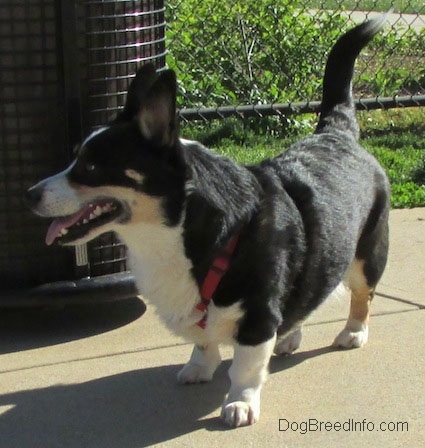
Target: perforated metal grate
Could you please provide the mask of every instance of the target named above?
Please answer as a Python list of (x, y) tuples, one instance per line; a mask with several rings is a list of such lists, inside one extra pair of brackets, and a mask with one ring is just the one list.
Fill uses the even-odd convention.
[[(89, 128), (106, 124), (124, 104), (129, 82), (140, 65), (147, 62), (154, 63), (158, 69), (165, 66), (165, 40), (164, 1), (104, 1), (90, 0), (85, 3), (84, 17), (85, 21), (87, 85), (87, 103), (83, 109), (89, 112), (85, 120)], [(111, 234), (106, 234), (89, 244), (89, 265), (91, 275), (97, 275), (115, 272), (126, 269), (125, 262), (125, 247)]]
[(105, 123), (114, 116), (123, 104), (130, 77), (144, 61), (152, 60), (158, 68), (164, 66), (164, 10), (162, 1), (126, 1), (114, 0), (73, 2), (53, 0), (3, 0), (0, 4), (0, 280), (2, 290), (30, 287), (48, 282), (78, 278), (87, 274), (96, 276), (125, 270), (125, 248), (111, 235), (106, 235), (89, 245), (87, 270), (76, 269), (74, 252), (66, 249), (44, 246), (46, 222), (33, 216), (24, 205), (22, 197), (27, 188), (39, 180), (62, 169), (70, 162), (72, 145), (92, 128)]
[(145, 62), (150, 62), (155, 64), (158, 69), (164, 67), (165, 61), (165, 35), (164, 8), (163, 1), (107, 1), (87, 0), (85, 4), (86, 48), (87, 54), (88, 106), (86, 110), (91, 112), (88, 121), (89, 126), (102, 125), (115, 115), (124, 104), (126, 92), (129, 82), (140, 65)]
[(67, 279), (74, 275), (72, 254), (59, 248), (46, 249), (44, 242), (46, 223), (32, 216), (23, 203), (22, 196), (27, 187), (58, 169), (65, 158), (65, 116), (63, 108), (62, 84), (59, 71), (56, 19), (54, 1), (9, 0), (1, 2), (0, 7), (0, 210), (0, 279), (2, 288), (22, 287), (59, 278)]

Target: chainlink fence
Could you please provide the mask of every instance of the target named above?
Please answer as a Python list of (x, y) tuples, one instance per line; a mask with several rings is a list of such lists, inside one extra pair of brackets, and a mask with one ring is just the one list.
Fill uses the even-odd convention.
[(377, 35), (357, 60), (354, 91), (358, 107), (368, 109), (425, 105), (425, 3), (421, 0), (391, 2), (384, 0), (359, 1), (323, 0), (314, 1), (272, 0), (170, 0), (165, 2), (166, 7), (168, 66), (176, 71), (179, 80), (181, 117), (186, 120), (205, 120), (230, 116), (256, 116), (310, 112), (316, 112), (320, 103), (322, 78), (327, 54), (341, 33), (358, 23), (393, 7), (384, 31)]

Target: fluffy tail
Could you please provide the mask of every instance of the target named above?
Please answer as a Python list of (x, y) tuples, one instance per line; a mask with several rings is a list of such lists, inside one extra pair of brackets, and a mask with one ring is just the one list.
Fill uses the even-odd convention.
[(388, 13), (382, 15), (376, 19), (369, 20), (355, 27), (339, 38), (328, 56), (323, 83), (323, 91), (320, 117), (316, 132), (317, 133), (321, 131), (326, 127), (332, 127), (352, 131), (356, 138), (358, 137), (358, 127), (354, 115), (354, 106), (352, 96), (351, 82), (353, 75), (355, 62), (357, 57), (362, 49), (381, 29), (387, 17)]

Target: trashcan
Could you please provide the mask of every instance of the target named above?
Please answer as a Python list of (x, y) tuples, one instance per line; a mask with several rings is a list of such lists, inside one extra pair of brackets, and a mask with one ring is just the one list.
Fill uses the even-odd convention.
[(89, 0), (2, 0), (0, 10), (0, 306), (16, 306), (117, 300), (134, 296), (136, 292), (133, 279), (126, 266), (126, 249), (113, 234), (106, 234), (89, 243), (75, 248), (47, 247), (43, 242), (48, 223), (34, 216), (24, 205), (23, 196), (26, 189), (41, 179), (65, 168), (72, 161), (72, 147), (95, 127), (107, 123), (124, 104), (126, 91), (130, 80), (139, 66), (148, 61), (160, 68), (165, 65), (165, 29), (163, 1)]

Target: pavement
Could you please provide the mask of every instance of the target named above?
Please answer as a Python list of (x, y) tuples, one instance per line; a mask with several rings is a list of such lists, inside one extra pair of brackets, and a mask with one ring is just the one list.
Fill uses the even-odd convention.
[(152, 308), (137, 298), (116, 303), (91, 306), (0, 311), (0, 448), (128, 448), (154, 446), (185, 447), (347, 447), (420, 447), (425, 445), (425, 209), (393, 210), (390, 217), (391, 239), (389, 263), (372, 306), (369, 343), (365, 347), (346, 351), (332, 349), (329, 344), (343, 327), (348, 311), (348, 299), (344, 297), (328, 301), (305, 325), (301, 348), (290, 357), (272, 358), (269, 378), (262, 393), (262, 416), (254, 426), (229, 430), (219, 421), (220, 405), (229, 386), (227, 374), (232, 353), (229, 347), (222, 350), (225, 360), (210, 384), (181, 386), (176, 383), (176, 374), (189, 357), (192, 346), (171, 335), (158, 320)]
[[(402, 33), (409, 29), (413, 29), (416, 33), (420, 33), (423, 28), (425, 28), (425, 15), (419, 12), (415, 14), (399, 13), (387, 13), (387, 24), (398, 29)], [(356, 23), (360, 23), (367, 19), (377, 17), (380, 13), (373, 11), (344, 11), (341, 13), (348, 16)]]

